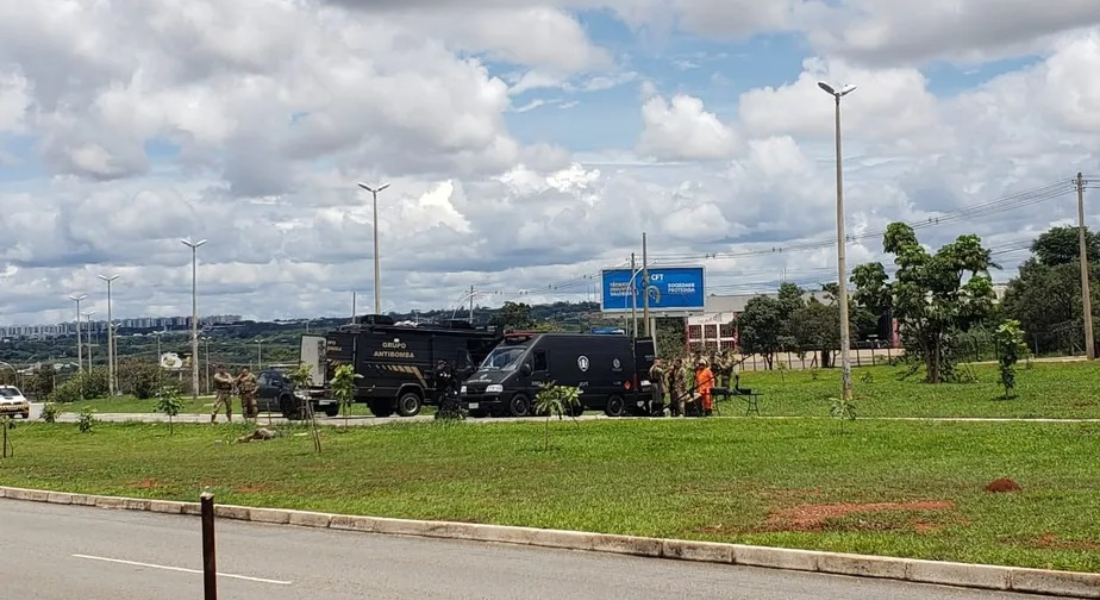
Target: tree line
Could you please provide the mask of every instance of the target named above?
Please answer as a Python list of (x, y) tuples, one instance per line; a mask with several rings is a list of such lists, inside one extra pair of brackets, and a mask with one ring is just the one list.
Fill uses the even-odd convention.
[[(854, 290), (849, 308), (853, 338), (877, 329), (880, 336), (889, 334), (883, 323), (896, 318), (906, 356), (924, 370), (925, 382), (936, 383), (960, 380), (957, 365), (966, 351), (963, 341), (976, 332), (984, 332), (998, 348), (1014, 348), (1012, 340), (1017, 338), (1035, 353), (1083, 352), (1084, 331), (1077, 227), (1055, 227), (1037, 237), (1031, 245), (1032, 256), (1020, 266), (1019, 274), (1009, 282), (1003, 302), (997, 304), (990, 270), (1001, 268), (976, 234), (963, 235), (932, 253), (920, 243), (913, 228), (903, 223), (890, 224), (883, 237), (883, 250), (894, 259), (892, 276), (880, 261), (854, 267), (850, 280)], [(821, 285), (823, 301), (815, 297), (805, 300), (805, 290), (787, 282), (779, 288), (777, 297), (754, 297), (735, 321), (742, 353), (762, 355), (769, 367), (776, 352), (819, 352), (823, 367), (832, 366), (839, 347), (839, 307), (836, 302), (836, 283)], [(1100, 287), (1095, 283), (1100, 275), (1100, 235), (1086, 232), (1094, 314), (1100, 306)]]

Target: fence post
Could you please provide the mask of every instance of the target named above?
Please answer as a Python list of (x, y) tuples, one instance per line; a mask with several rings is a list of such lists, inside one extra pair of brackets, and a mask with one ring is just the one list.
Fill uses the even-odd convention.
[(204, 590), (204, 600), (217, 600), (217, 570), (216, 570), (214, 497), (210, 492), (204, 492), (201, 497), (202, 546), (203, 558)]

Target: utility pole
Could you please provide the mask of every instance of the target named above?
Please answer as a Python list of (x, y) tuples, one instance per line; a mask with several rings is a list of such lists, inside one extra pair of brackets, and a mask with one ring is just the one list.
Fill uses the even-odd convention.
[(354, 290), (352, 293), (352, 304), (351, 323), (354, 324), (355, 322), (357, 307), (356, 305), (357, 301), (357, 294)]
[(470, 296), (469, 303), (470, 301), (469, 316), (469, 321), (472, 326), (474, 323), (474, 305), (475, 289), (473, 285), (471, 285), (470, 290)]
[(1088, 360), (1096, 360), (1096, 353), (1092, 315), (1087, 241), (1084, 212), (1084, 180), (1082, 174), (1078, 173), (1076, 180), (1078, 204), (1080, 269), (1086, 352)]
[(635, 253), (631, 252), (631, 278), (629, 284), (629, 291), (631, 294), (632, 307), (631, 308), (631, 335), (632, 339), (636, 339), (638, 326), (637, 319), (637, 306), (636, 283), (636, 266)]
[(649, 338), (651, 334), (650, 313), (648, 287), (649, 289), (649, 279), (647, 249), (647, 234), (643, 231), (642, 238), (642, 251), (643, 255), (642, 262), (643, 274), (642, 278), (643, 298), (643, 318), (645, 325), (645, 337)]
[(76, 323), (77, 347), (78, 353), (78, 371), (83, 372), (83, 351), (81, 331), (81, 316), (80, 305), (81, 301), (87, 297), (87, 294), (82, 294), (80, 295), (71, 295), (70, 298), (75, 301), (77, 314)]

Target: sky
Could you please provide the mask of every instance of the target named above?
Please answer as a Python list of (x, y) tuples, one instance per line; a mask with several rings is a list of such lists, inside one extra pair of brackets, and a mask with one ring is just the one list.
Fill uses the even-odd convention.
[[(389, 185), (377, 198), (383, 312), (463, 306), (471, 285), (478, 305), (593, 299), (602, 269), (625, 266), (646, 232), (653, 265), (703, 265), (710, 294), (770, 292), (784, 279), (811, 288), (836, 279), (836, 195), (833, 99), (817, 88), (817, 80), (858, 87), (842, 101), (844, 189), (849, 268), (883, 257), (880, 232), (892, 221), (920, 223), (919, 238), (933, 250), (963, 233), (978, 233), (1003, 267), (996, 280), (1012, 278), (1031, 238), (1053, 225), (1076, 223), (1076, 201), (1071, 180), (1078, 173), (1100, 180), (1100, 2), (1007, 0), (492, 0), (91, 0), (0, 3), (0, 325), (51, 323), (75, 318), (70, 294), (89, 294), (81, 308), (106, 315), (106, 285), (97, 275), (119, 275), (112, 288), (115, 318), (191, 314), (192, 255), (179, 239), (209, 240), (198, 251), (199, 312), (265, 319), (347, 315), (356, 291), (360, 313), (374, 311), (372, 199), (356, 184)], [(1100, 228), (1094, 200), (1085, 196), (1088, 225)]]

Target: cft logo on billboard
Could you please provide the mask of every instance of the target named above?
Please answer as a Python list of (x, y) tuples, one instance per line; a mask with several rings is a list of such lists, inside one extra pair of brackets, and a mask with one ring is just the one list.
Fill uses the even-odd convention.
[[(642, 310), (645, 300), (643, 293), (648, 293), (650, 310), (660, 312), (685, 311), (700, 311), (704, 309), (705, 299), (705, 273), (703, 267), (671, 267), (669, 268), (650, 268), (648, 285), (643, 292), (643, 274), (641, 270), (633, 272), (629, 269), (610, 269), (602, 271), (601, 277), (602, 287), (602, 312), (629, 312), (634, 306), (635, 297), (637, 310)], [(633, 287), (634, 299), (631, 293)]]

